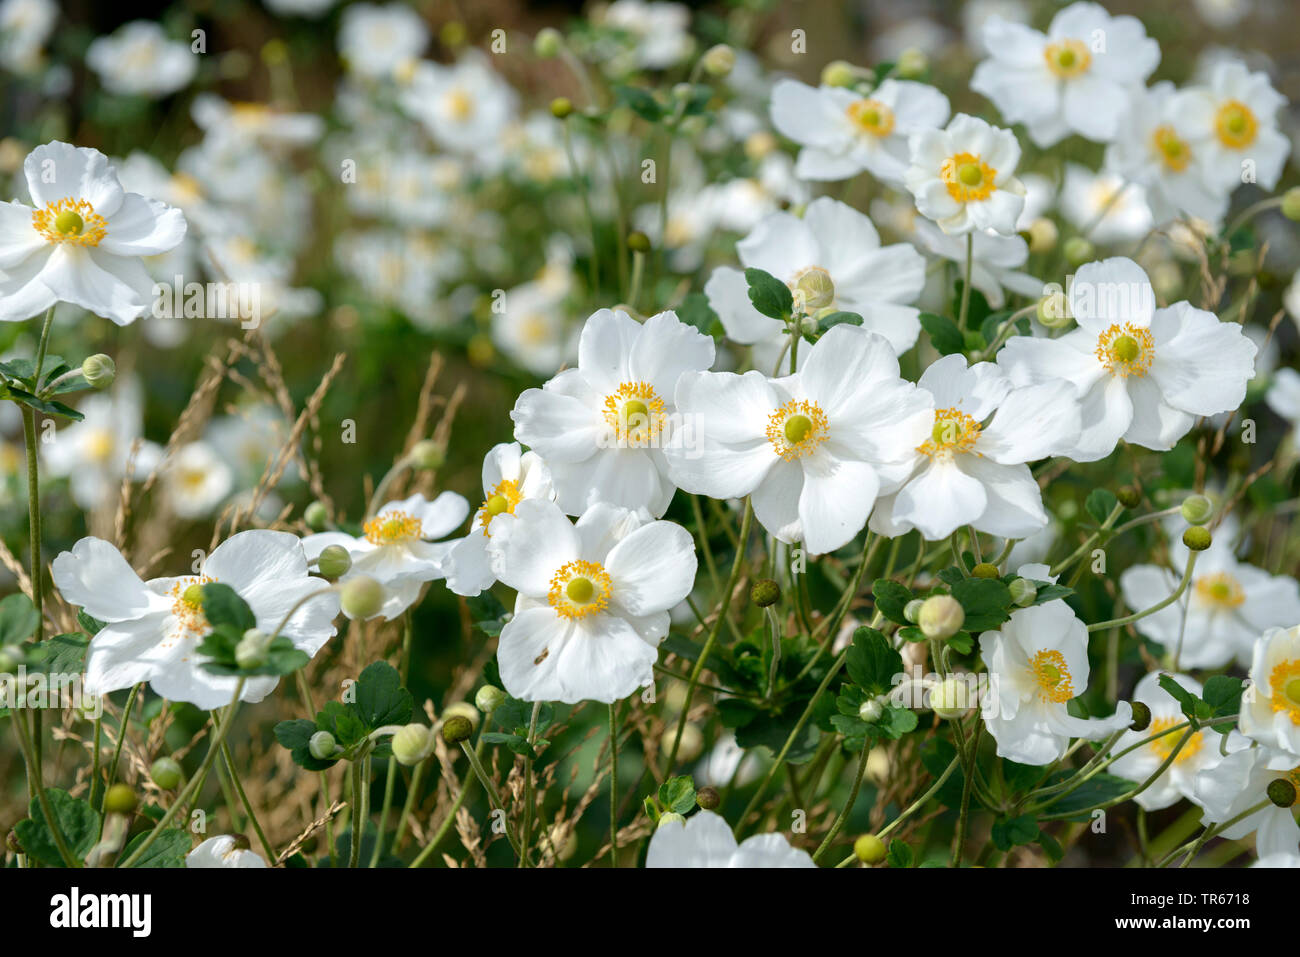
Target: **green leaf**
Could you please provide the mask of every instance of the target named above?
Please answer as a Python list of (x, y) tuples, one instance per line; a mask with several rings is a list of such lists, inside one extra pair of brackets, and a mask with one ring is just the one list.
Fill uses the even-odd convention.
[(793, 307), (793, 300), (791, 291), (785, 284), (768, 273), (756, 268), (746, 268), (744, 273), (748, 286), (748, 296), (755, 309), (765, 316), (783, 321), (790, 317)]
[(629, 107), (639, 116), (650, 122), (658, 122), (665, 114), (666, 108), (658, 101), (650, 91), (642, 88), (624, 85), (614, 87), (615, 96), (618, 102)]
[(56, 635), (39, 643), (35, 647), (39, 656), (39, 669), (46, 674), (78, 675), (84, 672), (86, 655), (90, 640), (85, 634), (78, 632)]
[(848, 674), (855, 684), (871, 695), (883, 694), (894, 686), (894, 679), (902, 670), (902, 657), (879, 631), (865, 627), (856, 629), (846, 660)]
[(837, 325), (845, 324), (857, 326), (862, 326), (863, 318), (860, 314), (844, 311), (836, 311), (821, 317), (818, 321), (817, 326), (818, 333), (822, 334)]
[(243, 632), (257, 627), (256, 618), (247, 604), (229, 585), (217, 582), (209, 582), (200, 586), (202, 595), (202, 607), (205, 618), (214, 628), (221, 625), (228, 625), (238, 630), (240, 636)]
[[(79, 860), (83, 860), (93, 847), (98, 836), (100, 816), (85, 799), (74, 798), (61, 789), (47, 788), (45, 793), (58, 827), (71, 854)], [(25, 853), (43, 864), (53, 867), (65, 867), (49, 828), (37, 797), (32, 797), (29, 809), (29, 818), (18, 822), (13, 828)]]
[(965, 345), (964, 337), (953, 320), (933, 313), (922, 312), (919, 316), (920, 323), (929, 336), (934, 347), (942, 355), (958, 354), (963, 352)]
[(657, 795), (660, 805), (668, 811), (684, 815), (695, 806), (696, 795), (693, 780), (690, 776), (675, 776), (666, 781), (659, 787)]
[(895, 839), (890, 842), (886, 858), (889, 868), (910, 868), (914, 866), (915, 856), (910, 846), (900, 840)]
[(311, 737), (320, 729), (315, 722), (305, 719), (294, 719), (279, 722), (274, 727), (273, 732), (278, 742), (290, 752), (295, 763), (310, 771), (324, 770), (336, 763), (337, 759), (320, 760), (310, 754), (309, 744)]
[(721, 323), (716, 313), (709, 304), (708, 297), (702, 292), (693, 292), (686, 295), (675, 311), (679, 319), (686, 324), (707, 335), (713, 335), (721, 329)]
[(384, 725), (409, 723), (413, 709), (413, 699), (409, 692), (401, 686), (400, 676), (395, 668), (382, 660), (368, 666), (359, 677), (356, 688), (356, 712), (371, 731)]
[(21, 592), (6, 596), (0, 603), (0, 645), (19, 644), (32, 636), (36, 629), (39, 617), (30, 599)]
[(906, 604), (913, 598), (910, 590), (901, 584), (888, 579), (877, 579), (872, 586), (872, 592), (876, 609), (889, 620), (897, 624), (905, 625), (909, 623), (904, 614)]
[[(1225, 675), (1215, 675), (1206, 681), (1202, 697), (1205, 703), (1213, 709), (1209, 717), (1212, 721), (1217, 718), (1229, 717), (1239, 713), (1246, 682), (1239, 678)], [(1236, 726), (1235, 720), (1212, 725), (1215, 731), (1226, 734)]]
[[(1114, 775), (1102, 773), (1095, 775), (1075, 790), (1066, 794), (1058, 800), (1052, 802), (1047, 806), (1053, 815), (1077, 812), (1082, 815), (1089, 810), (1120, 797), (1135, 787), (1134, 782)], [(1062, 782), (1076, 772), (1066, 771), (1052, 774), (1045, 783), (1049, 786)]]
[(1100, 525), (1104, 523), (1118, 503), (1117, 497), (1107, 489), (1098, 488), (1089, 493), (1085, 501), (1085, 511)]
[[(131, 864), (131, 868), (185, 868), (185, 860), (191, 849), (191, 839), (185, 831), (173, 828), (162, 831), (140, 858)], [(151, 832), (145, 832), (135, 836), (119, 856), (119, 861), (124, 861), (130, 858), (136, 848), (146, 840)]]
[(1158, 679), (1158, 685), (1177, 700), (1183, 713), (1189, 718), (1195, 720), (1203, 716), (1208, 718), (1210, 710), (1200, 698), (1180, 685), (1173, 677), (1167, 674), (1161, 674)]
[(102, 622), (86, 613), (84, 609), (80, 609), (77, 615), (77, 623), (80, 629), (92, 637), (104, 628), (106, 623)]
[(993, 823), (991, 835), (994, 845), (1001, 851), (1008, 851), (1014, 846), (1030, 844), (1038, 840), (1040, 833), (1039, 825), (1033, 815), (1026, 814), (1013, 818), (1000, 818)]
[(80, 421), (84, 419), (84, 415), (80, 412), (59, 401), (42, 399), (31, 393), (11, 385), (7, 389), (10, 398), (46, 415)]
[(1008, 619), (1012, 600), (1008, 586), (996, 578), (965, 578), (952, 585), (952, 595), (962, 606), (966, 616), (963, 628), (967, 631), (973, 633), (996, 628)]
[(504, 626), (507, 611), (497, 597), (489, 591), (485, 590), (476, 596), (465, 599), (470, 612), (471, 618), (478, 630), (490, 636), (494, 637), (498, 635)]

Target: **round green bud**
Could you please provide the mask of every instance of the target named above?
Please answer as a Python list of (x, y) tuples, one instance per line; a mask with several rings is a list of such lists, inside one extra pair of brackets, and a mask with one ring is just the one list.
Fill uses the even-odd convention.
[(124, 783), (118, 783), (110, 787), (106, 793), (104, 801), (105, 812), (121, 814), (131, 814), (137, 806), (137, 797), (134, 790), (128, 785)]
[(421, 762), (427, 757), (431, 750), (432, 731), (423, 724), (412, 723), (404, 726), (393, 735), (391, 741), (392, 752), (398, 762), (406, 766), (412, 766)]
[(887, 849), (883, 841), (873, 834), (863, 834), (854, 843), (854, 853), (860, 862), (871, 864), (881, 863), (887, 857)]
[(8, 674), (15, 673), (25, 660), (24, 650), (18, 645), (8, 645), (0, 648), (0, 674)]
[(644, 232), (638, 231), (633, 231), (628, 234), (626, 241), (628, 249), (636, 253), (646, 253), (650, 251), (651, 245), (649, 238)]
[(506, 701), (508, 697), (504, 691), (492, 685), (485, 685), (478, 690), (475, 696), (475, 705), (479, 711), (485, 714), (490, 714), (496, 710)]
[(715, 77), (724, 77), (731, 73), (735, 66), (736, 56), (734, 49), (726, 44), (717, 44), (706, 51), (702, 58), (702, 63), (706, 72)]
[(1013, 603), (1020, 607), (1027, 607), (1033, 604), (1037, 596), (1037, 587), (1033, 582), (1023, 578), (1018, 578), (1010, 582), (1009, 589)]
[(1045, 217), (1040, 217), (1030, 222), (1027, 238), (1031, 254), (1045, 254), (1050, 252), (1055, 248), (1059, 238), (1059, 232), (1057, 226), (1052, 220)]
[(172, 790), (179, 786), (183, 777), (182, 766), (174, 759), (164, 755), (153, 762), (150, 769), (150, 777), (158, 787), (164, 790)]
[(1116, 492), (1116, 497), (1120, 504), (1127, 508), (1135, 508), (1142, 502), (1142, 493), (1134, 486), (1125, 485), (1120, 487)]
[(344, 546), (339, 544), (331, 544), (322, 549), (317, 562), (319, 572), (324, 577), (331, 580), (338, 580), (351, 569), (352, 561), (350, 554)]
[(328, 511), (320, 501), (314, 501), (307, 506), (304, 512), (304, 521), (312, 531), (319, 532), (327, 528), (329, 520)]
[(1070, 313), (1068, 299), (1062, 291), (1057, 290), (1044, 295), (1038, 302), (1036, 315), (1039, 322), (1048, 329), (1063, 328), (1071, 323), (1073, 319)]
[(559, 119), (564, 119), (573, 113), (574, 109), (572, 102), (567, 97), (555, 97), (550, 104), (550, 110), (553, 116)]
[(254, 628), (246, 631), (236, 647), (235, 652), (236, 662), (241, 669), (254, 669), (262, 667), (267, 663), (269, 647), (272, 639), (270, 635), (258, 629)]
[(1145, 703), (1138, 701), (1131, 702), (1132, 718), (1130, 729), (1136, 732), (1140, 732), (1146, 730), (1150, 725), (1152, 719), (1152, 715), (1150, 709)]
[(921, 609), (924, 604), (924, 599), (918, 598), (914, 598), (906, 603), (903, 614), (906, 620), (914, 624), (918, 622)]
[(922, 77), (928, 69), (928, 59), (925, 53), (917, 48), (909, 48), (902, 51), (896, 60), (896, 70), (899, 76), (905, 79), (916, 79)]
[(470, 720), (462, 715), (454, 715), (444, 721), (441, 728), (441, 733), (445, 743), (453, 745), (458, 744), (469, 739), (473, 732), (473, 726)]
[(803, 272), (796, 283), (794, 292), (799, 296), (806, 312), (813, 312), (831, 306), (835, 299), (835, 287), (830, 275), (824, 268), (812, 267)]
[(321, 730), (314, 733), (308, 741), (308, 750), (312, 757), (318, 760), (328, 760), (334, 757), (337, 747), (336, 740), (330, 732)]
[(823, 69), (820, 78), (823, 85), (838, 87), (848, 87), (853, 85), (861, 75), (861, 71), (842, 59), (829, 62)]
[(446, 460), (445, 451), (441, 444), (433, 440), (426, 439), (418, 442), (413, 446), (409, 454), (411, 463), (417, 468), (434, 470), (442, 467)]
[(1183, 502), (1180, 508), (1181, 515), (1190, 525), (1197, 526), (1206, 524), (1214, 514), (1214, 504), (1206, 495), (1194, 494), (1187, 497)]
[(970, 687), (966, 682), (954, 676), (949, 676), (930, 690), (929, 699), (930, 709), (941, 719), (951, 720), (962, 716), (974, 706)]
[(1283, 195), (1281, 206), (1282, 213), (1289, 219), (1293, 221), (1300, 221), (1300, 186), (1289, 188)]
[(1209, 548), (1212, 543), (1211, 533), (1205, 528), (1201, 526), (1192, 526), (1185, 531), (1182, 537), (1182, 541), (1186, 547), (1194, 551), (1202, 551)]
[(481, 720), (481, 714), (475, 706), (467, 702), (461, 701), (449, 705), (444, 712), (444, 720), (456, 716), (462, 716), (470, 721), (472, 729), (477, 729)]
[(972, 571), (972, 575), (977, 578), (988, 579), (995, 579), (1001, 576), (996, 565), (986, 562), (982, 562), (975, 565)]
[(1269, 800), (1279, 808), (1291, 808), (1296, 803), (1297, 793), (1295, 785), (1289, 780), (1285, 778), (1277, 778), (1270, 782), (1266, 791)]
[(917, 625), (927, 638), (939, 640), (947, 639), (960, 631), (965, 620), (964, 609), (956, 599), (948, 595), (936, 595), (925, 599), (918, 615)]
[(861, 720), (870, 723), (877, 721), (883, 713), (883, 707), (879, 701), (873, 698), (864, 702), (860, 705), (858, 715)]
[(697, 790), (696, 800), (699, 807), (705, 810), (714, 810), (720, 806), (721, 800), (720, 795), (716, 788), (710, 786), (706, 786)]
[(1094, 260), (1097, 252), (1092, 242), (1081, 236), (1074, 236), (1067, 240), (1062, 249), (1067, 262), (1073, 266), (1079, 266)]
[(97, 389), (105, 389), (114, 382), (116, 372), (114, 360), (106, 354), (95, 354), (85, 359), (82, 364), (81, 371), (84, 378), (91, 387)]
[(559, 31), (554, 28), (547, 27), (542, 29), (536, 34), (533, 47), (535, 55), (544, 59), (552, 58), (560, 54), (563, 44), (563, 38)]
[(367, 619), (376, 615), (382, 610), (385, 599), (384, 587), (376, 580), (368, 576), (359, 575), (345, 581), (341, 587), (340, 599), (342, 609), (350, 618)]
[(661, 828), (671, 824), (685, 824), (685, 819), (683, 815), (675, 812), (666, 812), (660, 816), (657, 827)]
[(781, 592), (779, 585), (774, 579), (760, 579), (752, 585), (750, 594), (751, 602), (760, 607), (769, 607), (775, 604), (780, 600)]

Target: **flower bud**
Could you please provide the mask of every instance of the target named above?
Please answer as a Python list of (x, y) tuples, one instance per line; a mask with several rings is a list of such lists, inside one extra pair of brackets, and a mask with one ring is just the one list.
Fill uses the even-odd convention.
[(1199, 526), (1206, 524), (1214, 514), (1214, 504), (1206, 495), (1194, 494), (1187, 497), (1182, 504), (1180, 510), (1182, 516), (1190, 525)]
[(858, 714), (859, 718), (865, 722), (872, 723), (878, 720), (883, 713), (883, 707), (879, 701), (873, 698), (863, 702), (860, 706)]
[(1027, 607), (1033, 604), (1037, 596), (1037, 587), (1033, 582), (1023, 578), (1017, 578), (1010, 583), (1009, 589), (1013, 603), (1020, 607)]
[(342, 583), (340, 598), (342, 610), (351, 618), (367, 619), (376, 615), (381, 611), (386, 597), (383, 586), (374, 579), (363, 575), (358, 575)]
[(551, 27), (545, 27), (536, 34), (533, 47), (535, 55), (543, 59), (553, 58), (558, 55), (563, 45), (563, 38), (559, 31)]
[(878, 864), (887, 857), (887, 850), (883, 841), (873, 834), (863, 834), (854, 842), (854, 853), (860, 862), (871, 864)]
[(552, 100), (550, 104), (550, 110), (553, 116), (559, 119), (564, 119), (573, 113), (574, 108), (572, 103), (567, 97), (557, 97)]
[(1281, 206), (1281, 210), (1284, 216), (1293, 221), (1300, 221), (1300, 186), (1289, 188), (1283, 195)]
[(235, 652), (236, 662), (241, 669), (255, 669), (264, 666), (268, 659), (268, 651), (272, 639), (270, 635), (255, 628), (246, 631), (236, 647)]
[(702, 58), (702, 63), (706, 72), (715, 77), (724, 77), (731, 73), (736, 61), (736, 55), (733, 48), (725, 44), (717, 44), (706, 51)]
[(904, 608), (904, 616), (907, 621), (916, 624), (919, 618), (920, 612), (924, 604), (924, 599), (918, 598), (914, 598), (907, 602)]
[(1038, 302), (1036, 315), (1039, 322), (1047, 328), (1052, 329), (1064, 328), (1074, 320), (1070, 314), (1068, 299), (1062, 291), (1057, 290), (1046, 294)]
[(685, 824), (685, 819), (681, 814), (674, 812), (666, 812), (660, 816), (657, 827), (662, 828), (670, 824)]
[(995, 579), (1000, 577), (998, 567), (992, 563), (982, 562), (975, 565), (972, 571), (973, 577), (984, 579)]
[(770, 607), (779, 601), (781, 596), (780, 588), (777, 582), (771, 579), (760, 579), (753, 584), (750, 594), (751, 602), (760, 607)]
[(1132, 720), (1130, 725), (1130, 729), (1136, 732), (1141, 732), (1147, 729), (1150, 725), (1152, 719), (1152, 715), (1150, 709), (1145, 703), (1138, 701), (1133, 701), (1131, 704)]
[(848, 87), (853, 85), (862, 74), (861, 70), (842, 60), (830, 61), (823, 69), (820, 78), (822, 85), (837, 87)]
[(319, 572), (324, 577), (331, 580), (337, 580), (347, 573), (353, 564), (350, 554), (346, 548), (339, 544), (331, 544), (322, 549), (317, 562)]
[(104, 389), (111, 385), (115, 378), (115, 364), (113, 359), (105, 354), (95, 354), (85, 359), (82, 364), (81, 371), (84, 378), (91, 387), (97, 389)]
[(920, 610), (917, 623), (922, 632), (927, 638), (941, 640), (949, 638), (961, 630), (965, 620), (964, 609), (956, 599), (948, 595), (936, 595), (925, 599)]
[(106, 793), (104, 801), (104, 810), (109, 813), (129, 814), (134, 811), (137, 805), (137, 797), (134, 790), (128, 785), (124, 783), (118, 783), (110, 787)]
[(473, 732), (473, 726), (470, 720), (463, 715), (453, 715), (444, 721), (441, 728), (442, 737), (447, 744), (454, 745), (468, 740)]
[(308, 749), (312, 757), (318, 760), (328, 760), (334, 757), (337, 746), (335, 738), (330, 732), (322, 730), (314, 733), (309, 740)]
[(926, 54), (918, 48), (909, 48), (902, 51), (897, 58), (896, 65), (897, 74), (904, 79), (917, 79), (923, 76), (928, 69), (929, 64)]
[(1052, 220), (1045, 217), (1039, 217), (1031, 222), (1028, 231), (1028, 241), (1031, 254), (1043, 254), (1051, 252), (1055, 247), (1058, 241), (1059, 233), (1057, 226)]
[(462, 716), (470, 721), (472, 730), (476, 730), (480, 724), (481, 716), (479, 710), (469, 703), (462, 701), (449, 705), (445, 710), (443, 716), (445, 720), (455, 716)]
[(477, 691), (475, 698), (475, 707), (484, 714), (491, 714), (506, 701), (508, 697), (504, 691), (492, 685), (485, 685)]
[(1209, 548), (1212, 543), (1212, 536), (1208, 529), (1201, 526), (1192, 526), (1185, 531), (1182, 537), (1183, 544), (1192, 551), (1202, 551)]
[(955, 676), (949, 676), (930, 690), (929, 703), (931, 710), (941, 719), (954, 719), (962, 716), (974, 706), (973, 696), (967, 682)]
[(699, 807), (705, 810), (714, 810), (719, 807), (721, 802), (720, 795), (716, 788), (710, 786), (706, 786), (697, 790), (696, 801)]
[(304, 512), (304, 521), (311, 530), (317, 532), (325, 530), (328, 525), (328, 510), (320, 501), (314, 501), (307, 506)]
[(1142, 502), (1142, 494), (1136, 487), (1127, 485), (1119, 488), (1116, 492), (1116, 497), (1120, 504), (1127, 508), (1135, 508)]
[(164, 755), (153, 762), (150, 769), (150, 777), (157, 786), (164, 790), (172, 790), (179, 786), (183, 776), (181, 765), (174, 759)]
[(1074, 236), (1066, 241), (1062, 250), (1067, 262), (1071, 265), (1076, 267), (1094, 260), (1096, 255), (1096, 248), (1089, 240), (1081, 236)]
[(426, 439), (418, 442), (413, 446), (409, 454), (410, 461), (415, 467), (430, 470), (440, 468), (446, 461), (445, 451), (440, 443)]
[(1296, 803), (1297, 793), (1295, 785), (1289, 780), (1285, 778), (1277, 778), (1270, 782), (1266, 791), (1268, 799), (1279, 808), (1291, 808)]
[(432, 731), (423, 724), (412, 723), (404, 726), (392, 736), (391, 743), (392, 752), (398, 762), (406, 766), (412, 766), (421, 762), (431, 752)]
[(632, 231), (627, 235), (626, 243), (629, 250), (636, 253), (645, 253), (650, 251), (651, 245), (649, 238), (644, 232), (638, 231)]
[(804, 311), (810, 313), (832, 305), (835, 299), (835, 287), (830, 275), (826, 270), (820, 267), (810, 267), (804, 271), (796, 281), (794, 291), (796, 302), (802, 305)]

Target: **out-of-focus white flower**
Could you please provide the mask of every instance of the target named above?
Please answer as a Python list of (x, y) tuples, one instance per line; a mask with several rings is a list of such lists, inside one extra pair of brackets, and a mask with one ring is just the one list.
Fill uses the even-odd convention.
[(438, 144), (451, 151), (469, 154), (500, 148), (503, 134), (515, 117), (517, 97), (513, 90), (481, 53), (471, 50), (450, 66), (424, 61), (418, 65), (407, 88), (402, 91), (401, 102), (406, 112), (419, 121)]
[(389, 78), (409, 70), (411, 65), (421, 54), (428, 43), (429, 33), (423, 19), (405, 3), (374, 4), (370, 3), (353, 3), (343, 11), (338, 42), (340, 56), (349, 70), (367, 79)]
[(1288, 100), (1274, 89), (1267, 74), (1263, 72), (1252, 72), (1241, 62), (1225, 62), (1214, 69), (1204, 94), (1208, 101), (1209, 130), (1203, 141), (1207, 157), (1206, 163), (1210, 178), (1228, 191), (1245, 182), (1257, 182), (1262, 189), (1271, 190), (1275, 187), (1290, 151), (1290, 140), (1278, 129), (1277, 114)]
[(646, 868), (816, 868), (808, 852), (791, 847), (784, 834), (772, 833), (752, 836), (738, 844), (725, 820), (714, 812), (701, 810), (683, 823), (669, 822), (658, 828), (651, 839), (646, 862)]
[(173, 512), (182, 519), (196, 519), (206, 517), (225, 500), (234, 487), (233, 476), (230, 466), (211, 444), (197, 440), (182, 446), (166, 463), (161, 473), (162, 480), (168, 502)]
[(0, 4), (0, 67), (18, 74), (30, 74), (41, 66), (44, 45), (52, 32), (59, 13), (57, 4), (50, 0), (3, 0)]
[(635, 43), (634, 60), (637, 66), (654, 70), (665, 69), (682, 61), (694, 48), (694, 41), (689, 32), (690, 10), (680, 3), (637, 0), (616, 0), (603, 11), (602, 25), (630, 34)]
[(307, 18), (319, 18), (336, 4), (336, 0), (264, 0), (266, 7), (273, 13), (284, 15), (301, 16)]
[(97, 37), (86, 51), (86, 64), (97, 73), (106, 89), (114, 93), (159, 98), (175, 92), (188, 85), (198, 70), (198, 57), (185, 42), (170, 41), (160, 25), (152, 21), (138, 20), (127, 23), (108, 36)]
[(571, 286), (570, 266), (548, 265), (543, 276), (506, 291), (502, 310), (493, 312), (491, 332), (493, 342), (502, 352), (523, 368), (540, 376), (552, 375), (576, 353), (576, 339), (570, 328), (569, 313), (565, 305)]
[(208, 134), (236, 147), (246, 148), (250, 142), (265, 146), (300, 146), (315, 143), (320, 137), (325, 127), (321, 118), (312, 114), (283, 112), (265, 104), (253, 102), (230, 102), (212, 93), (201, 93), (195, 98), (191, 111), (196, 124)]
[[(1300, 624), (1285, 630), (1275, 627), (1255, 641), (1250, 669), (1251, 686), (1242, 701), (1239, 725), (1244, 734), (1267, 747), (1286, 753), (1300, 763)], [(1300, 620), (1300, 597), (1294, 579), (1288, 579), (1291, 588), (1292, 608), (1287, 622)]]
[(1266, 401), (1270, 408), (1285, 419), (1291, 426), (1293, 439), (1300, 438), (1300, 372), (1290, 368), (1278, 369), (1266, 395)]
[[(1281, 754), (1263, 746), (1230, 753), (1211, 772), (1200, 776), (1195, 783), (1196, 803), (1206, 810), (1201, 824), (1228, 822), (1267, 800), (1267, 788), (1274, 779), (1286, 779), (1300, 791), (1300, 768), (1294, 755)], [(1256, 850), (1261, 859), (1276, 854), (1295, 854), (1300, 843), (1300, 830), (1292, 809), (1279, 807), (1267, 802), (1264, 807), (1222, 831), (1219, 835), (1229, 840), (1240, 840), (1254, 833)]]
[[(990, 230), (973, 231), (971, 286), (983, 294), (991, 308), (1001, 310), (1006, 302), (1006, 291), (1033, 298), (1041, 297), (1044, 287), (1043, 281), (1021, 271), (1029, 256), (1029, 246), (1020, 235), (1002, 235)], [(927, 220), (919, 219), (914, 224), (915, 238), (929, 252), (957, 264), (964, 271), (966, 259), (966, 237), (949, 235)]]
[(963, 235), (978, 229), (990, 228), (1004, 234), (1013, 233), (1024, 204), (1025, 187), (1014, 175), (1022, 153), (1013, 133), (960, 113), (942, 130), (927, 130), (914, 134), (910, 141), (910, 162), (903, 181), (914, 196), (919, 212), (936, 222), (945, 233)]
[(205, 840), (187, 855), (185, 861), (185, 868), (268, 868), (266, 861), (257, 853), (249, 849), (239, 847), (234, 837), (227, 835), (220, 835)]
[(1130, 184), (1117, 174), (1108, 172), (1095, 173), (1077, 164), (1067, 162), (1063, 186), (1059, 200), (1060, 209), (1065, 218), (1081, 231), (1090, 229), (1086, 237), (1099, 244), (1120, 243), (1140, 239), (1153, 227), (1153, 217), (1145, 197), (1145, 190), (1140, 185)]

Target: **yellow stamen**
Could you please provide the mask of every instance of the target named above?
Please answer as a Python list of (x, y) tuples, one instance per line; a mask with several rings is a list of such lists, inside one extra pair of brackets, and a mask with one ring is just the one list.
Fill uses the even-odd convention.
[(770, 414), (766, 434), (777, 453), (788, 462), (813, 453), (828, 436), (828, 421), (823, 410), (814, 402), (802, 400), (791, 400)]
[(977, 155), (963, 152), (950, 157), (941, 165), (940, 174), (951, 197), (958, 202), (966, 202), (987, 199), (994, 190), (997, 171), (986, 163)]
[(92, 205), (85, 200), (65, 198), (47, 204), (44, 208), (33, 211), (32, 218), (33, 227), (50, 243), (69, 243), (81, 246), (97, 247), (106, 234), (107, 221), (96, 213)]
[(650, 447), (655, 444), (667, 421), (664, 402), (647, 382), (623, 382), (616, 391), (605, 398), (603, 415), (606, 421), (614, 430), (620, 446), (635, 447)]
[(1166, 167), (1176, 172), (1182, 172), (1187, 168), (1192, 159), (1192, 150), (1188, 143), (1179, 137), (1171, 125), (1161, 125), (1152, 133), (1152, 142), (1155, 150)]
[(392, 510), (367, 520), (363, 526), (364, 536), (372, 545), (389, 545), (420, 538), (422, 534), (422, 523), (420, 519), (398, 510)]
[(1075, 39), (1066, 39), (1056, 43), (1048, 44), (1044, 49), (1044, 55), (1049, 71), (1060, 78), (1073, 78), (1087, 72), (1091, 63), (1091, 55), (1087, 47), (1082, 41)]
[(1126, 322), (1122, 327), (1118, 324), (1112, 324), (1099, 336), (1095, 352), (1098, 359), (1113, 376), (1145, 376), (1154, 358), (1154, 342), (1149, 330)]
[(612, 584), (609, 575), (599, 563), (576, 559), (562, 566), (552, 577), (548, 594), (548, 602), (562, 618), (577, 619), (603, 611), (608, 607)]
[[(1168, 758), (1184, 735), (1178, 732), (1170, 732), (1152, 740), (1150, 746), (1160, 758), (1162, 762)], [(1175, 764), (1183, 763), (1197, 755), (1204, 743), (1204, 732), (1198, 731), (1189, 737), (1174, 759)], [(1184, 723), (1181, 718), (1159, 718), (1153, 720), (1145, 734), (1149, 736), (1166, 731), (1176, 725)]]
[(935, 420), (930, 440), (917, 447), (917, 451), (933, 458), (950, 459), (955, 454), (971, 451), (981, 432), (981, 426), (973, 417), (955, 408), (936, 409)]
[(1215, 131), (1218, 138), (1223, 145), (1233, 149), (1242, 149), (1251, 145), (1258, 136), (1258, 122), (1253, 112), (1244, 104), (1236, 100), (1229, 100), (1217, 109), (1215, 120)]
[(1300, 725), (1300, 659), (1292, 659), (1278, 664), (1271, 671), (1269, 683), (1271, 702), (1274, 711), (1287, 711), (1294, 724)]
[(1056, 650), (1044, 650), (1036, 653), (1030, 660), (1029, 669), (1032, 677), (1039, 687), (1042, 700), (1057, 703), (1066, 702), (1075, 696), (1070, 673), (1063, 654)]
[[(177, 621), (181, 638), (197, 638), (207, 633), (209, 624), (202, 609), (202, 585), (216, 581), (213, 577), (202, 575), (182, 578), (173, 584), (168, 593), (173, 600), (172, 613)], [(169, 647), (170, 642), (164, 641), (163, 647)]]
[(879, 137), (888, 136), (893, 130), (896, 120), (894, 113), (888, 106), (876, 100), (866, 98), (850, 104), (846, 111), (849, 118), (861, 131)]
[(502, 480), (492, 490), (485, 500), (480, 515), (482, 530), (485, 536), (490, 535), (490, 526), (493, 519), (500, 514), (512, 514), (515, 508), (523, 497), (517, 481), (511, 480)]
[(1195, 593), (1203, 603), (1227, 609), (1236, 608), (1245, 602), (1245, 593), (1238, 581), (1228, 573), (1216, 572), (1196, 579), (1195, 584)]

